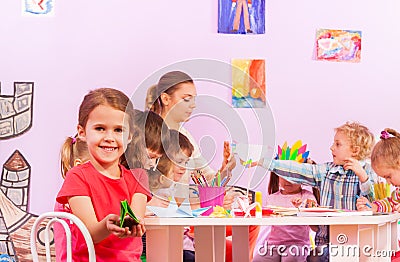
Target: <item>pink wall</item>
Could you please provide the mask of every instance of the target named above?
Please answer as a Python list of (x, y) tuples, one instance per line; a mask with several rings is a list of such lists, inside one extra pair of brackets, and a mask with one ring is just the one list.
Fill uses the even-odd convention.
[[(189, 1), (185, 0), (167, 1), (140, 1), (136, 0), (108, 1), (56, 1), (55, 17), (21, 17), (21, 1), (4, 0), (0, 5), (0, 70), (1, 94), (12, 94), (14, 81), (35, 81), (33, 128), (20, 137), (0, 141), (0, 164), (4, 163), (15, 149), (20, 150), (32, 167), (30, 209), (34, 213), (40, 213), (52, 209), (54, 198), (62, 182), (59, 169), (59, 149), (65, 137), (74, 134), (77, 120), (77, 109), (84, 95), (88, 90), (104, 86), (119, 88), (129, 94), (135, 94), (136, 101), (143, 101), (145, 95), (142, 91), (135, 93), (138, 86), (153, 83), (143, 81), (161, 68), (179, 61), (198, 58), (213, 59), (229, 63), (232, 58), (254, 58), (266, 60), (267, 89), (266, 94), (273, 113), (276, 127), (276, 142), (281, 145), (286, 139), (290, 144), (301, 138), (309, 146), (312, 158), (319, 162), (331, 160), (329, 149), (333, 135), (333, 128), (349, 120), (356, 120), (368, 126), (376, 134), (385, 127), (400, 128), (398, 99), (400, 91), (398, 67), (400, 56), (397, 50), (400, 37), (398, 26), (400, 22), (400, 3), (396, 0), (375, 1), (371, 0), (339, 0), (334, 3), (315, 0), (301, 1), (288, 0), (266, 1), (266, 35), (217, 35), (217, 1)], [(361, 63), (354, 64), (348, 63), (318, 62), (311, 59), (315, 34), (317, 28), (346, 29), (361, 30), (363, 35)], [(217, 146), (222, 144), (224, 133), (219, 131), (215, 136)], [(199, 93), (212, 88), (203, 82), (199, 87)], [(219, 96), (229, 101), (229, 92)], [(202, 130), (203, 126), (196, 125), (192, 129)], [(239, 111), (246, 119), (246, 110)], [(214, 166), (218, 167), (220, 161), (216, 159)], [(144, 104), (136, 103), (138, 108), (142, 108)]]

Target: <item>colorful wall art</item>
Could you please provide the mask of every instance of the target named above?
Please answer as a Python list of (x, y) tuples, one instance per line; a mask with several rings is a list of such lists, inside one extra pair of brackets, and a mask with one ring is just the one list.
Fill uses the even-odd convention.
[(23, 10), (22, 11), (23, 15), (33, 15), (50, 16), (54, 15), (54, 1), (56, 0), (22, 0), (22, 6)]
[(341, 62), (360, 62), (361, 56), (361, 31), (342, 30), (318, 29), (316, 35), (316, 60), (323, 60)]
[[(20, 261), (18, 262), (32, 261), (32, 257), (29, 246), (30, 236), (32, 225), (38, 216), (28, 212), (29, 206), (29, 192), (31, 176), (31, 169), (30, 165), (18, 149), (14, 152), (4, 164), (2, 170), (0, 186), (0, 249), (2, 254), (7, 256), (11, 259), (8, 261)], [(41, 259), (45, 259), (45, 251), (44, 246), (38, 244), (38, 252)], [(51, 251), (52, 257), (55, 258), (54, 245), (51, 245)], [(43, 240), (42, 234), (39, 239)]]
[(232, 106), (236, 108), (263, 108), (266, 106), (265, 85), (266, 81), (265, 76), (265, 60), (259, 59), (233, 59), (231, 65), (232, 63)]
[(14, 93), (12, 96), (6, 95), (0, 95), (0, 140), (7, 139), (17, 136), (22, 134), (31, 128), (32, 124), (32, 120), (33, 108), (32, 109), (33, 92), (34, 82), (14, 82)]
[(233, 34), (265, 34), (265, 0), (219, 0), (218, 13), (218, 33)]

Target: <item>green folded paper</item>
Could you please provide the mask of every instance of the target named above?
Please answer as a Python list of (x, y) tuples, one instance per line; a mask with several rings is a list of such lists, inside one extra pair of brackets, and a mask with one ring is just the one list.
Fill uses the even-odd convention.
[(125, 227), (132, 228), (132, 226), (139, 224), (139, 220), (135, 215), (130, 207), (129, 202), (128, 204), (127, 200), (123, 200), (125, 201), (121, 201), (120, 220), (120, 227), (123, 228)]

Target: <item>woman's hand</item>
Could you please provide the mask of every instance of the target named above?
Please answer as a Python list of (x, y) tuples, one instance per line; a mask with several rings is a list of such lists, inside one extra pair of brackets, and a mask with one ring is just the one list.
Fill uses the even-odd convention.
[(223, 171), (226, 169), (228, 169), (230, 171), (234, 169), (236, 165), (236, 160), (234, 156), (231, 151), (230, 145), (228, 141), (224, 141), (223, 161), (222, 164), (221, 169), (219, 170)]

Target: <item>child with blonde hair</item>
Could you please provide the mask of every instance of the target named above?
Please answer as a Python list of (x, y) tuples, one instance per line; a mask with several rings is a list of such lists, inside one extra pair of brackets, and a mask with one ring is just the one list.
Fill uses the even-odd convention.
[(357, 201), (357, 206), (358, 210), (368, 210), (372, 209), (367, 206), (369, 204), (374, 212), (391, 212), (395, 211), (400, 212), (400, 193), (399, 189), (400, 185), (400, 133), (391, 128), (387, 128), (381, 132), (380, 140), (374, 147), (371, 156), (371, 164), (377, 175), (385, 179), (386, 182), (396, 187), (396, 189), (391, 194), (391, 196), (380, 200), (376, 200), (371, 203), (367, 198), (359, 198)]
[[(365, 161), (370, 155), (374, 142), (374, 137), (367, 127), (356, 122), (346, 122), (346, 123), (334, 129), (335, 133), (333, 143), (330, 149), (332, 153), (333, 161), (315, 165), (306, 163), (301, 164), (294, 161), (282, 160), (272, 160), (271, 165), (264, 167), (289, 181), (319, 188), (321, 195), (320, 205), (327, 206), (338, 209), (343, 209), (356, 210), (356, 196), (365, 196), (370, 200), (374, 199), (373, 183), (375, 174), (370, 165)], [(315, 240), (317, 246), (316, 251), (318, 254), (312, 254), (309, 258), (310, 261), (329, 261), (329, 250), (327, 246), (329, 242), (329, 227), (321, 225), (316, 233)], [(260, 160), (257, 164), (262, 166), (264, 161)]]
[[(100, 88), (89, 92), (84, 98), (79, 108), (78, 127), (78, 138), (86, 143), (89, 154), (89, 161), (70, 169), (67, 173), (63, 184), (56, 198), (57, 202), (63, 205), (68, 204), (73, 214), (80, 218), (88, 229), (95, 245), (96, 257), (97, 261), (140, 261), (140, 256), (142, 252), (142, 242), (140, 237), (144, 234), (145, 228), (142, 220), (144, 216), (146, 203), (151, 198), (151, 194), (143, 183), (138, 182), (138, 177), (145, 172), (142, 168), (129, 170), (119, 163), (125, 156), (128, 160), (130, 155), (124, 155), (126, 149), (133, 138), (134, 122), (134, 109), (130, 100), (123, 92), (110, 88)], [(138, 225), (122, 228), (119, 225), (120, 202), (126, 199), (140, 221)], [(87, 257), (87, 249), (83, 243), (83, 239), (78, 235), (74, 246), (73, 255), (73, 261), (85, 261)]]

